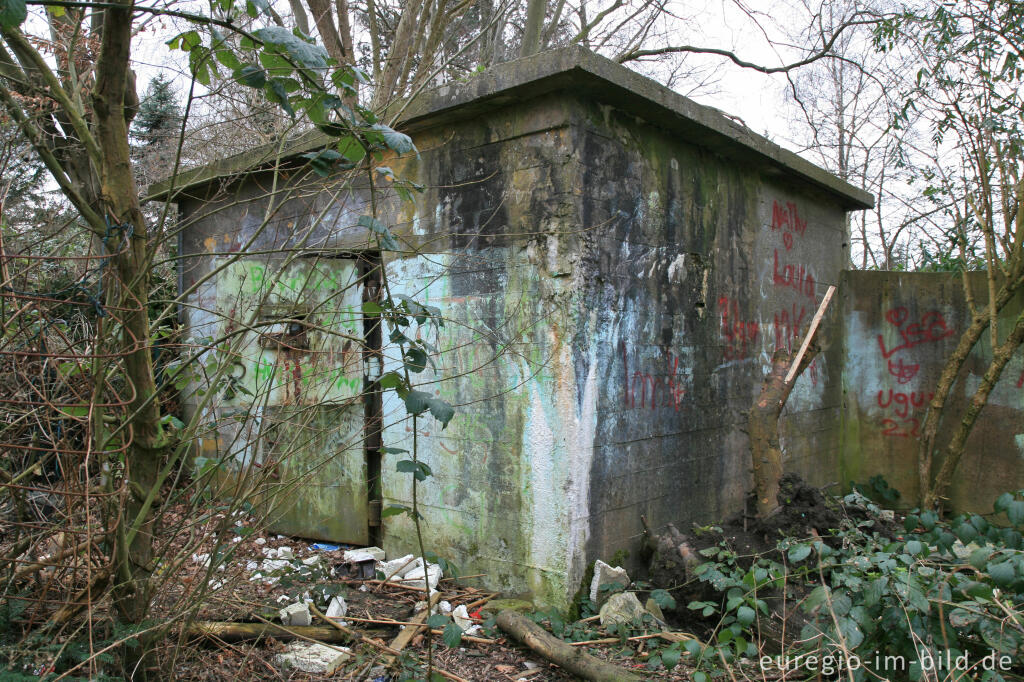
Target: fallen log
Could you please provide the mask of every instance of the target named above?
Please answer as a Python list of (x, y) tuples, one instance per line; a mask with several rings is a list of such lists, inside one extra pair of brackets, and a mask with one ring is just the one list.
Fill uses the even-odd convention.
[(204, 621), (197, 621), (187, 628), (186, 633), (187, 638), (213, 637), (228, 642), (236, 642), (271, 637), (281, 641), (287, 641), (295, 639), (315, 640), (327, 643), (347, 642), (352, 638), (347, 634), (333, 627), (313, 626), (285, 626), (272, 623), (247, 623)]
[(638, 682), (643, 679), (618, 666), (604, 662), (556, 638), (528, 618), (517, 612), (510, 610), (505, 610), (500, 612), (497, 618), (497, 625), (511, 636), (540, 655), (570, 672), (593, 682)]

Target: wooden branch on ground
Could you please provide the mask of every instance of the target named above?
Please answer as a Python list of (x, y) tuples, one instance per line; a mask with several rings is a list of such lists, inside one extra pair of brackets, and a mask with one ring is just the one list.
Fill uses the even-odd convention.
[(556, 638), (531, 620), (519, 613), (511, 610), (504, 610), (497, 616), (497, 625), (511, 636), (545, 658), (570, 672), (593, 682), (639, 682), (641, 678), (622, 668), (600, 660)]
[(237, 642), (272, 637), (283, 642), (296, 639), (315, 640), (327, 643), (349, 642), (354, 637), (333, 627), (313, 626), (285, 626), (272, 623), (243, 623), (208, 621), (198, 621), (187, 627), (186, 637), (190, 639), (196, 638), (211, 637), (227, 642)]

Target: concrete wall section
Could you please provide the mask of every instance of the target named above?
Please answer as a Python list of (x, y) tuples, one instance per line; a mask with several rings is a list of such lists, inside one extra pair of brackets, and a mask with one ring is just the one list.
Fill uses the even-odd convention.
[[(843, 277), (843, 309), (845, 342), (843, 476), (846, 483), (863, 482), (878, 473), (901, 492), (904, 505), (913, 506), (918, 496), (917, 459), (918, 439), (932, 392), (946, 359), (969, 321), (960, 275), (951, 273), (846, 272)], [(1005, 369), (969, 439), (949, 498), (953, 509), (990, 513), (993, 500), (1003, 491), (1024, 488), (1024, 354), (1018, 352)], [(956, 382), (950, 401), (953, 416), (942, 423), (938, 444), (945, 445), (992, 358), (987, 330)], [(999, 316), (1002, 339), (1024, 304), (1024, 298), (1018, 297)], [(987, 298), (984, 276), (979, 273), (972, 278), (973, 293), (982, 301)]]
[[(737, 512), (751, 483), (745, 419), (775, 348), (795, 346), (829, 284), (835, 283), (846, 256), (842, 210), (812, 190), (763, 176), (704, 151), (693, 144), (605, 108), (590, 106), (578, 134), (584, 167), (582, 210), (585, 270), (593, 273), (580, 283), (583, 292), (573, 359), (582, 378), (597, 360), (598, 404), (591, 478), (588, 559), (611, 558), (619, 549), (630, 553), (630, 564), (638, 562), (642, 513), (656, 527), (671, 521), (683, 527)], [(840, 345), (833, 343), (799, 381), (782, 423), (788, 465), (821, 485), (838, 479)], [(825, 325), (836, 327), (840, 316), (832, 310)]]

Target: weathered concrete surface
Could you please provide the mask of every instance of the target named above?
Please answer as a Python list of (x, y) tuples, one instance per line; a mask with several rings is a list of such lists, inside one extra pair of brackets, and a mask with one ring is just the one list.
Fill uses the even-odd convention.
[[(842, 295), (844, 330), (844, 395), (843, 482), (865, 482), (875, 474), (883, 474), (890, 485), (901, 491), (903, 505), (914, 506), (918, 497), (917, 442), (932, 393), (947, 356), (955, 347), (969, 319), (960, 275), (951, 273), (844, 272)], [(1020, 350), (1005, 368), (969, 439), (950, 493), (951, 508), (990, 514), (993, 500), (1004, 491), (1024, 488), (1024, 355)], [(945, 445), (992, 358), (987, 329), (957, 380), (949, 401), (954, 417), (943, 421), (937, 443)], [(1024, 296), (1018, 296), (998, 317), (1002, 339), (1024, 305)], [(979, 303), (988, 299), (984, 275), (977, 272), (972, 279), (972, 290)], [(934, 472), (941, 464), (941, 456), (934, 464)]]
[[(530, 596), (539, 604), (564, 605), (578, 588), (588, 562), (624, 551), (629, 570), (638, 566), (643, 513), (654, 527), (711, 520), (739, 510), (750, 481), (745, 419), (773, 350), (796, 345), (824, 292), (847, 259), (844, 210), (870, 203), (866, 196), (710, 111), (590, 54), (570, 49), (507, 65), (417, 104), (408, 123), (421, 154), (383, 160), (399, 175), (427, 186), (414, 205), (398, 206), (383, 182), (379, 199), (404, 251), (384, 254), (389, 290), (440, 308), (446, 325), (440, 330), (419, 330), (436, 349), (435, 366), (415, 376), (417, 385), (457, 406), (457, 416), (445, 430), (429, 416), (418, 421), (415, 446), (435, 475), (418, 488), (430, 547), (467, 572), (486, 573), (488, 587)], [(367, 188), (344, 178), (325, 182), (293, 168), (286, 177), (262, 172), (236, 182), (193, 184), (180, 199), (184, 220), (182, 287), (190, 292), (192, 330), (209, 323), (224, 332), (238, 311), (210, 320), (202, 317), (203, 299), (240, 286), (232, 270), (216, 271), (216, 254), (240, 254), (245, 262), (269, 254), (319, 255), (318, 265), (358, 259), (373, 243), (356, 221), (369, 204)], [(782, 421), (786, 465), (821, 486), (840, 478), (841, 345), (829, 346), (797, 384)], [(412, 449), (412, 425), (396, 395), (383, 394), (383, 445)], [(394, 472), (401, 455), (386, 455), (380, 465), (382, 504), (410, 504), (411, 476)], [(408, 516), (387, 517), (382, 540), (391, 557), (418, 547)], [(331, 395), (314, 406), (279, 389), (285, 409), (314, 414), (345, 409), (343, 395)], [(358, 447), (313, 446), (325, 462), (344, 461), (340, 478), (358, 472)], [(351, 504), (310, 502), (307, 514), (359, 515), (366, 498), (353, 494)], [(833, 308), (823, 325), (826, 342), (837, 339), (840, 314)], [(263, 437), (237, 439), (253, 452), (241, 461), (259, 461)], [(383, 372), (399, 367), (397, 348), (383, 345)], [(247, 358), (253, 343), (243, 337), (234, 353)], [(324, 494), (299, 487), (296, 500)], [(224, 450), (224, 425), (211, 448)]]

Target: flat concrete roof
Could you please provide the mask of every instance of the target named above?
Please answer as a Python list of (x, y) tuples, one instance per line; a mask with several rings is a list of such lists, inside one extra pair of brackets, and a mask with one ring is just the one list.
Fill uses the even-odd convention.
[[(407, 133), (435, 125), (441, 121), (448, 123), (477, 116), (487, 111), (521, 104), (524, 100), (554, 92), (573, 92), (632, 114), (726, 158), (753, 164), (782, 176), (794, 176), (834, 196), (845, 209), (868, 209), (874, 206), (874, 196), (846, 182), (821, 168), (759, 135), (713, 108), (700, 105), (660, 84), (578, 45), (540, 53), (494, 66), (468, 79), (422, 93), (406, 105), (394, 127)], [(173, 191), (189, 190), (270, 163), (282, 150), (281, 145), (270, 145), (178, 174)], [(297, 137), (283, 148), (283, 154), (289, 156), (324, 147), (330, 139), (318, 130)], [(170, 180), (153, 185), (149, 199), (166, 199), (171, 188)]]

